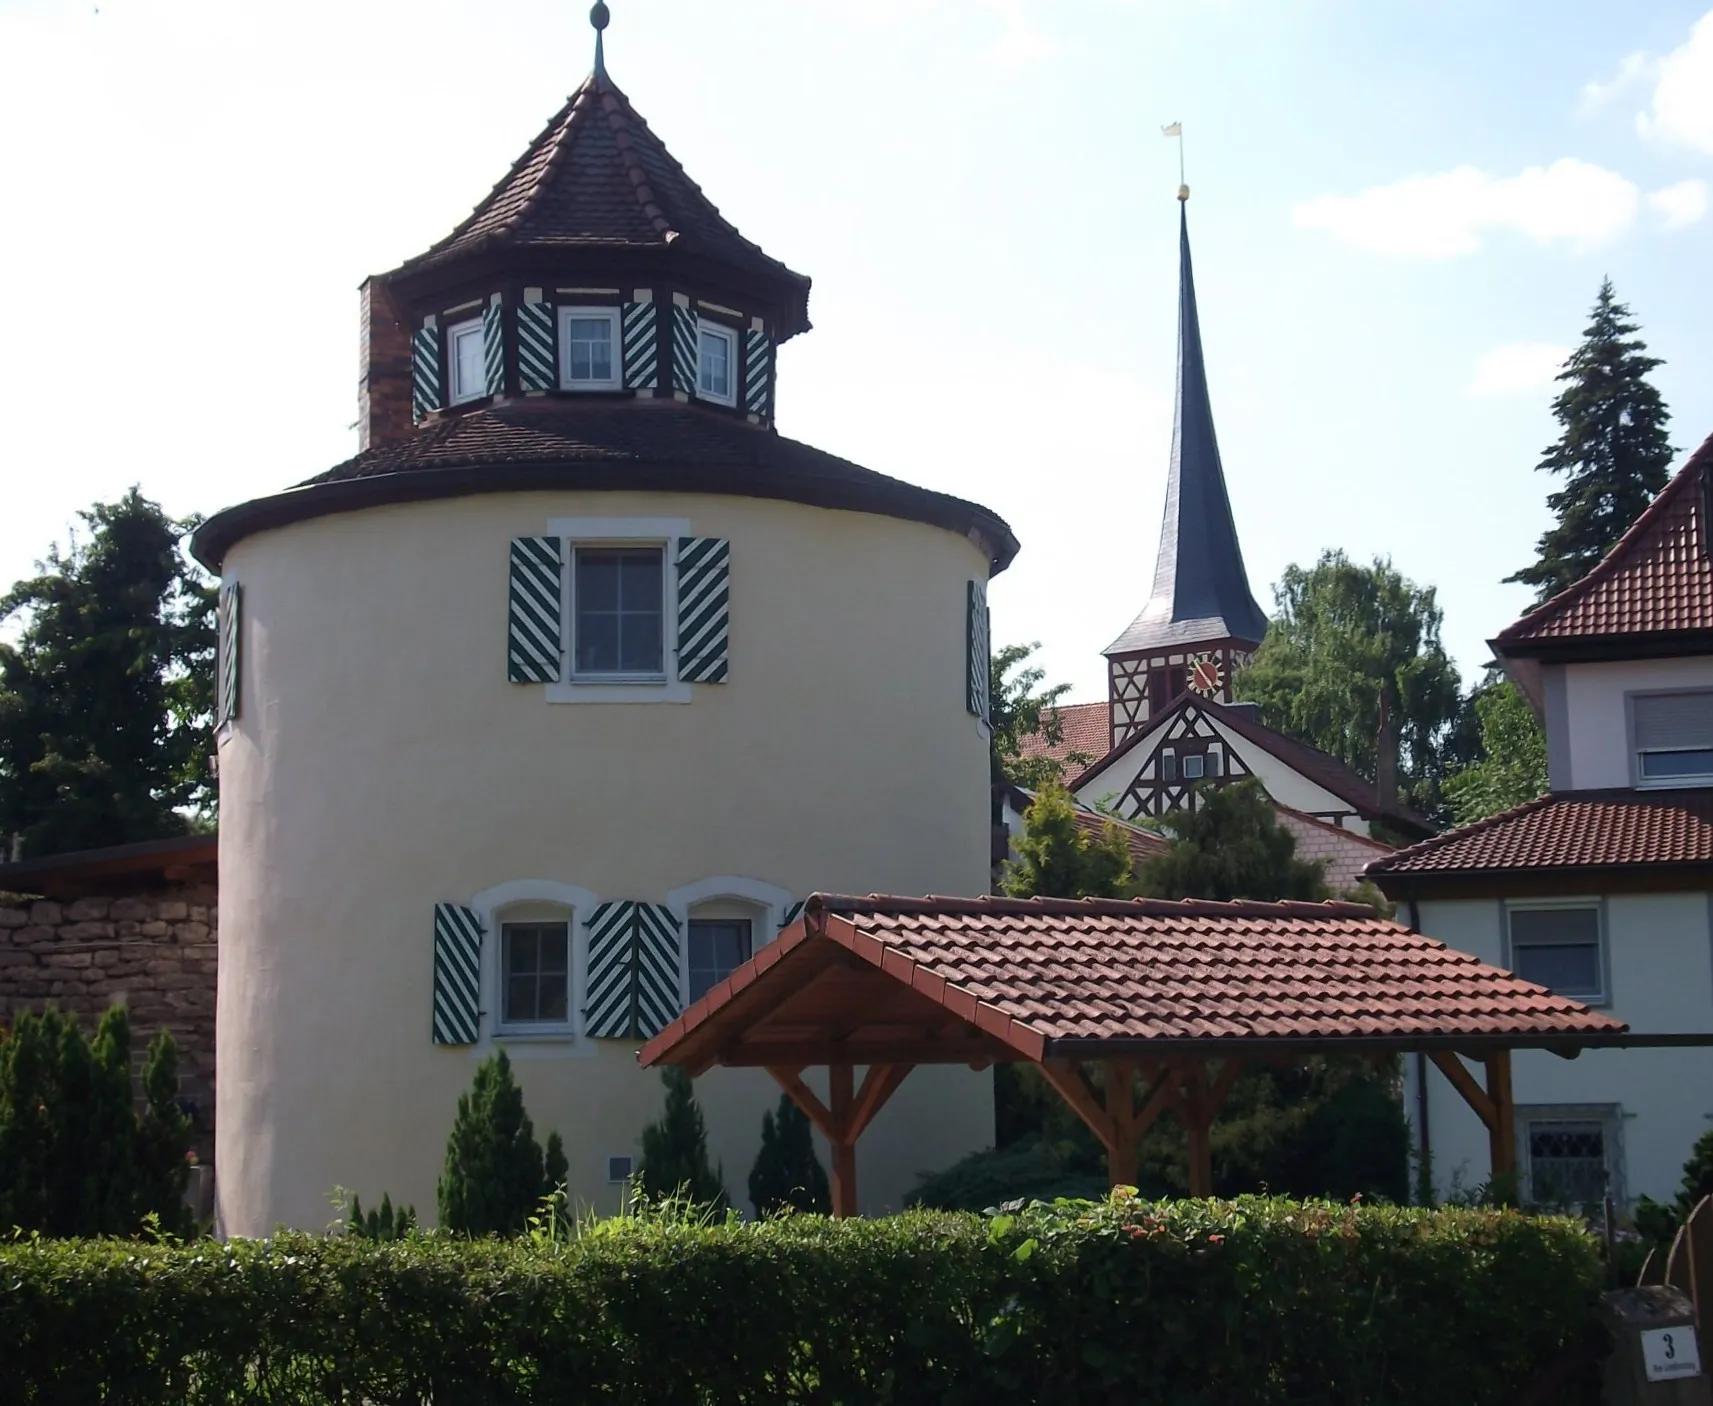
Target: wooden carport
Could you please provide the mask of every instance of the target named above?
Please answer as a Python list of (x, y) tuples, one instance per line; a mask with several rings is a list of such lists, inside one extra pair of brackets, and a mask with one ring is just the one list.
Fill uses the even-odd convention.
[[(1625, 1025), (1351, 904), (860, 897), (816, 894), (794, 925), (652, 1039), (638, 1055), (642, 1065), (677, 1064), (695, 1076), (716, 1065), (766, 1068), (833, 1146), (832, 1195), (835, 1215), (857, 1214), (856, 1142), (915, 1065), (1032, 1062), (1105, 1146), (1112, 1185), (1135, 1184), (1139, 1140), (1160, 1116), (1170, 1112), (1187, 1129), (1191, 1193), (1211, 1194), (1210, 1126), (1240, 1070), (1250, 1061), (1293, 1061), (1317, 1052), (1382, 1056), (1425, 1050), (1488, 1127), (1495, 1180), (1517, 1169), (1509, 1055), (1513, 1048), (1546, 1048), (1571, 1058), (1584, 1047), (1633, 1043)], [(827, 1067), (825, 1101), (803, 1079), (811, 1066)]]

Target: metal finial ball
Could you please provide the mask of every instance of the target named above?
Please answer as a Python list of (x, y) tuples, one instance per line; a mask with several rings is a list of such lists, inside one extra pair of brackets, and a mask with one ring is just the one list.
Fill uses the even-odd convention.
[(1187, 184), (1181, 184), (1178, 189), (1177, 198), (1182, 202), (1187, 202), (1190, 195), (1190, 189)]
[(610, 21), (610, 12), (604, 0), (597, 0), (590, 12), (590, 21), (596, 32), (603, 31), (607, 28)]

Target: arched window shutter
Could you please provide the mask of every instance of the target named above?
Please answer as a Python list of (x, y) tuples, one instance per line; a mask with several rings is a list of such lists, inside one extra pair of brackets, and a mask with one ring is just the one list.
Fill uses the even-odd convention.
[(585, 1033), (592, 1038), (624, 1038), (630, 1033), (632, 1008), (631, 994), (634, 905), (624, 901), (611, 901), (598, 905), (587, 920), (588, 948), (585, 1009)]
[(413, 335), (412, 350), (413, 421), (419, 422), (430, 412), (442, 407), (441, 378), (440, 332), (435, 320), (432, 316)]
[(990, 637), (990, 618), (986, 600), (986, 583), (973, 580), (968, 582), (966, 621), (966, 708), (984, 723), (989, 721), (990, 702), (989, 697), (991, 660)]
[(678, 540), (677, 571), (678, 677), (683, 682), (714, 684), (728, 681), (729, 597), (729, 541), (713, 538), (682, 538)]
[(746, 406), (748, 413), (766, 421), (772, 418), (774, 372), (774, 349), (772, 341), (764, 332), (752, 329), (745, 333), (745, 368)]
[(524, 537), (511, 540), (508, 600), (508, 681), (521, 684), (557, 682), (561, 676), (562, 541), (557, 537)]
[(223, 583), (219, 591), (217, 619), (217, 677), (216, 726), (236, 719), (240, 713), (241, 586), (237, 581)]
[(555, 317), (553, 304), (545, 302), (525, 303), (518, 308), (517, 317), (520, 385), (525, 392), (551, 390), (557, 387), (555, 347)]
[(656, 389), (659, 383), (657, 325), (655, 305), (652, 301), (624, 303), (622, 310), (622, 334), (624, 365), (624, 385), (630, 389)]
[(588, 920), (587, 996), (584, 1007), (585, 1033), (592, 1038), (648, 1039), (676, 1017), (681, 1008), (681, 930), (678, 918), (666, 906), (630, 901), (612, 901), (598, 905)]
[(434, 910), (434, 974), (432, 1028), (432, 1043), (443, 1045), (467, 1045), (477, 1041), (479, 1028), (480, 961), (482, 926), (475, 910), (457, 904), (437, 903)]
[(673, 1020), (682, 1010), (680, 968), (681, 931), (679, 921), (668, 907), (638, 902), (635, 907), (636, 941), (636, 1024), (634, 1033), (637, 1038), (650, 1039)]
[(674, 305), (672, 346), (673, 356), (673, 390), (693, 395), (696, 388), (696, 372), (698, 349), (698, 325), (695, 313), (688, 307)]
[(503, 303), (499, 294), (494, 294), (483, 311), (483, 336), (486, 391), (489, 396), (502, 395), (505, 389), (503, 319)]

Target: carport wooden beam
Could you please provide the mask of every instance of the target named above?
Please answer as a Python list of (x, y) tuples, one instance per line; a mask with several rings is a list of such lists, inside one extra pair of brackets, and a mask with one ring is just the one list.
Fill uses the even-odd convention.
[(857, 1215), (856, 1144), (861, 1135), (914, 1067), (908, 1063), (869, 1064), (860, 1087), (855, 1086), (854, 1069), (848, 1062), (828, 1066), (830, 1107), (822, 1102), (803, 1080), (801, 1067), (768, 1066), (768, 1072), (832, 1145), (831, 1193), (834, 1217), (846, 1218)]

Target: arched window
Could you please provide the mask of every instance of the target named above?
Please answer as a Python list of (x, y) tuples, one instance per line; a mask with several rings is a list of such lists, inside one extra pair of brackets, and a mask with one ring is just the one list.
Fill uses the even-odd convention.
[(472, 905), (480, 916), (485, 936), (483, 960), (483, 1026), (487, 1036), (504, 1039), (524, 1038), (571, 1039), (580, 1034), (587, 954), (579, 926), (595, 905), (595, 896), (587, 890), (550, 881), (524, 880), (501, 885), (477, 895)]
[(775, 937), (792, 902), (789, 891), (763, 881), (734, 876), (720, 876), (685, 886), (668, 894), (668, 905), (679, 919), (684, 936), (682, 946), (682, 975), (686, 1004), (699, 999)]

